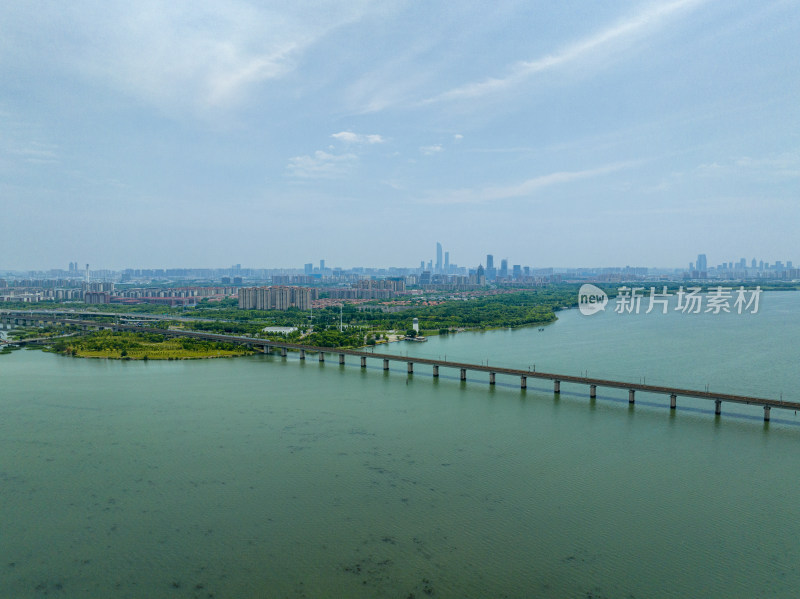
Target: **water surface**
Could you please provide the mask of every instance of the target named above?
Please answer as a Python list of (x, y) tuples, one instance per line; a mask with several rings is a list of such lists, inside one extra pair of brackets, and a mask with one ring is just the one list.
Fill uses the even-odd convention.
[[(800, 584), (800, 488), (796, 471), (800, 429), (793, 413), (773, 410), (773, 421), (765, 426), (759, 409), (724, 404), (722, 417), (715, 418), (711, 402), (683, 400), (672, 413), (665, 398), (644, 396), (630, 409), (623, 392), (604, 391), (591, 403), (585, 389), (564, 385), (559, 399), (544, 381), (521, 392), (517, 380), (503, 380), (493, 389), (477, 374), (464, 384), (450, 371), (434, 381), (421, 365), (411, 378), (400, 363), (384, 374), (377, 359), (368, 368), (273, 356), (179, 362), (80, 360), (30, 350), (0, 357), (0, 596), (5, 597), (532, 597), (795, 597)], [(597, 315), (587, 319), (570, 310), (542, 333), (535, 329), (454, 335), (419, 344), (393, 344), (390, 350), (517, 366), (640, 380), (797, 398), (798, 293), (763, 296), (760, 315), (662, 319)]]

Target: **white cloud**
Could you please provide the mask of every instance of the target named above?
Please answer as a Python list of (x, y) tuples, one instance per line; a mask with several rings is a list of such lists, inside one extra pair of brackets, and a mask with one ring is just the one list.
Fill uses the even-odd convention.
[(384, 143), (385, 139), (381, 135), (375, 134), (359, 134), (348, 131), (344, 131), (330, 135), (331, 137), (343, 142), (353, 144), (373, 144)]
[(454, 141), (458, 142), (462, 141), (464, 136), (461, 134), (456, 134), (452, 137), (454, 137)]
[(494, 77), (460, 86), (428, 99), (424, 103), (456, 100), (483, 96), (516, 86), (535, 74), (562, 66), (585, 58), (595, 58), (598, 52), (615, 42), (621, 41), (643, 32), (646, 28), (656, 26), (681, 9), (688, 9), (706, 0), (678, 0), (670, 3), (657, 5), (614, 26), (572, 44), (555, 53), (530, 61), (521, 61), (513, 65), (507, 75), (502, 77)]
[(746, 156), (720, 162), (703, 163), (696, 167), (695, 172), (700, 176), (714, 176), (729, 177), (733, 176), (762, 177), (772, 179), (783, 177), (790, 178), (800, 177), (800, 152), (787, 152), (781, 154), (755, 158)]
[(432, 155), (444, 151), (444, 149), (441, 145), (438, 144), (434, 145), (420, 147), (420, 151), (425, 155)]
[[(230, 109), (251, 95), (255, 86), (283, 77), (297, 68), (301, 55), (333, 30), (358, 20), (366, 14), (365, 3), (358, 0), (345, 5), (327, 0), (311, 1), (300, 0), (284, 5), (253, 3), (246, 0), (229, 0), (223, 3), (207, 0), (165, 3), (158, 0), (140, 0), (134, 3), (110, 2), (90, 4), (77, 1), (50, 6), (46, 12), (21, 3), (10, 11), (9, 24), (0, 31), (7, 38), (4, 43), (26, 59), (44, 61), (51, 68), (56, 65), (70, 73), (78, 72), (83, 77), (118, 89), (147, 103), (172, 112), (201, 111), (212, 109)], [(40, 40), (55, 40), (44, 45)]]
[(11, 153), (17, 155), (27, 162), (38, 164), (49, 164), (59, 162), (57, 151), (58, 147), (52, 144), (48, 144), (33, 142), (24, 147), (12, 149)]
[(290, 176), (307, 179), (330, 179), (341, 178), (351, 171), (358, 159), (356, 155), (350, 153), (338, 155), (322, 151), (316, 151), (313, 156), (306, 155), (290, 158), (287, 170)]
[(544, 188), (552, 186), (611, 173), (634, 165), (634, 162), (611, 164), (596, 168), (579, 171), (561, 171), (532, 178), (515, 185), (488, 187), (480, 189), (470, 189), (452, 190), (429, 195), (422, 203), (429, 204), (479, 204), (528, 196)]

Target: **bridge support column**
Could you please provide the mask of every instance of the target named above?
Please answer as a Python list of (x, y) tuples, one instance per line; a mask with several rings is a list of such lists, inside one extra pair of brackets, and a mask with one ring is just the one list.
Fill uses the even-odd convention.
[(345, 363), (345, 354), (339, 354), (339, 363), (340, 365), (344, 365)]
[(676, 396), (675, 394), (671, 394), (670, 397), (670, 409), (675, 410), (676, 408)]
[(408, 374), (413, 374), (413, 362), (408, 362), (407, 365), (407, 370)]
[(465, 368), (461, 368), (460, 371), (460, 379), (461, 381), (465, 381), (466, 379), (466, 370)]
[(591, 399), (595, 399), (596, 397), (596, 385), (592, 384), (591, 386), (590, 384), (590, 397)]
[(439, 376), (439, 366), (437, 365), (433, 365), (433, 377), (438, 378)]
[(384, 358), (383, 361), (383, 369), (384, 371), (388, 371), (389, 369), (389, 359)]
[(268, 345), (264, 345), (262, 349), (264, 354), (269, 354), (270, 352), (270, 348)]
[(629, 391), (629, 396), (628, 398), (629, 404), (633, 404), (635, 401), (635, 390), (631, 389)]
[(554, 380), (554, 394), (560, 394), (560, 380)]
[(527, 378), (525, 375), (521, 375), (521, 379), (520, 386), (521, 384), (521, 389), (526, 389), (527, 385)]
[(282, 347), (280, 353), (281, 357), (287, 357), (287, 349), (284, 347)]
[(318, 354), (318, 359), (320, 363), (323, 363), (325, 360), (325, 356), (324, 352), (320, 351)]
[(299, 358), (300, 360), (304, 360), (306, 359), (305, 350), (301, 349), (300, 352)]
[(490, 372), (489, 375), (489, 384), (491, 385), (495, 385), (495, 374), (494, 372)]
[(366, 368), (366, 357), (364, 356), (363, 355), (360, 359), (360, 364), (361, 368)]
[(771, 406), (765, 404), (764, 409), (764, 421), (769, 423), (770, 419), (770, 414)]
[(715, 415), (720, 415), (721, 413), (721, 407), (722, 401), (716, 398), (715, 403)]

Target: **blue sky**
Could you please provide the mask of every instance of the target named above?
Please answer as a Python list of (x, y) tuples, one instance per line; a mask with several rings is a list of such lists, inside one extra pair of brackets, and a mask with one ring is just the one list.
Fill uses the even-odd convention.
[(241, 2), (86, 2), (8, 2), (0, 10), (0, 204), (4, 226), (0, 241), (0, 269), (65, 268), (73, 259), (96, 268), (210, 266), (294, 267), (324, 258), (330, 266), (413, 266), (434, 256), (435, 241), (441, 241), (455, 263), (475, 267), (487, 254), (534, 266), (684, 265), (704, 251), (710, 264), (742, 258), (800, 261), (797, 240), (800, 209), (800, 4), (795, 1), (702, 0), (590, 2)]

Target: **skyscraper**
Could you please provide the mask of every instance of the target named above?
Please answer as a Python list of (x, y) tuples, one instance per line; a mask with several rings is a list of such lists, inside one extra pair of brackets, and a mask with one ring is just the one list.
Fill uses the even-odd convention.
[(707, 259), (705, 254), (699, 254), (697, 258), (697, 262), (696, 267), (699, 272), (707, 271)]
[(494, 281), (496, 278), (496, 271), (493, 260), (493, 255), (487, 253), (487, 257), (486, 276), (487, 280)]
[(442, 270), (442, 263), (443, 249), (441, 243), (437, 242), (436, 245), (436, 272), (441, 274)]
[(449, 251), (445, 251), (444, 256), (444, 271), (445, 273), (449, 273), (450, 267), (450, 260)]

